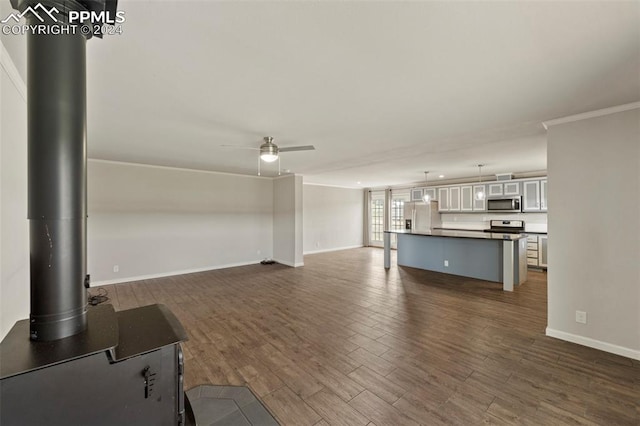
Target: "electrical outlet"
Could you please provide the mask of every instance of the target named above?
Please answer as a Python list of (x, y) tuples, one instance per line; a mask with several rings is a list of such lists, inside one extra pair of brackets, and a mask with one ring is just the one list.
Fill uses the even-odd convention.
[(576, 311), (575, 314), (575, 320), (577, 323), (586, 324), (587, 322), (587, 313), (584, 311)]
[(448, 260), (444, 260), (444, 266), (447, 267), (449, 266), (449, 262)]
[(113, 268), (113, 272), (115, 273), (119, 272), (119, 265), (114, 265)]

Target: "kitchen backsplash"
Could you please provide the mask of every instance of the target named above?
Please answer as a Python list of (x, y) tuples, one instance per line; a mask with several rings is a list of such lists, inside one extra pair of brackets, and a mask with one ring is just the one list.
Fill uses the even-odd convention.
[(496, 213), (474, 214), (441, 213), (442, 225), (443, 228), (477, 230), (481, 230), (489, 228), (489, 220), (523, 220), (525, 223), (525, 231), (532, 232), (547, 233), (547, 213)]

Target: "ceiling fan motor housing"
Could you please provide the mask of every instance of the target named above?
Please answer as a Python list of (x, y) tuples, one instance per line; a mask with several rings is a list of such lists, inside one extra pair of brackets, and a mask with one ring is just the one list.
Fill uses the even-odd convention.
[(278, 157), (278, 147), (272, 142), (273, 138), (269, 137), (264, 137), (265, 142), (260, 147), (260, 157), (265, 161), (270, 162), (275, 161)]

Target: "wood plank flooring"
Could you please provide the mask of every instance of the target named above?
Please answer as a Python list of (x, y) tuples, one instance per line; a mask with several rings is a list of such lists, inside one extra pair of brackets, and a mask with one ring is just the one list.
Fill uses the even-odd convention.
[(305, 266), (296, 269), (278, 265), (256, 265), (108, 286), (104, 286), (116, 309), (126, 309), (153, 303), (164, 303), (179, 317), (191, 339), (183, 345), (186, 362), (185, 390), (200, 384), (248, 385), (283, 425), (356, 425), (523, 424), (527, 425), (556, 424), (640, 425), (640, 362), (546, 337), (546, 273), (529, 272), (529, 281), (511, 293), (502, 292), (500, 284), (394, 266), (385, 272), (381, 249), (364, 248), (305, 256)]

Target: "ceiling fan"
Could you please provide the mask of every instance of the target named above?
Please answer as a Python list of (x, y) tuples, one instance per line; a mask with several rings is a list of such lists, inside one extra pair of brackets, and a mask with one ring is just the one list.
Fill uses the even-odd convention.
[(293, 146), (280, 148), (274, 143), (272, 137), (267, 136), (263, 138), (264, 142), (259, 148), (260, 152), (260, 157), (263, 161), (268, 162), (273, 162), (279, 158), (279, 153), (282, 152), (303, 151), (308, 150), (315, 150), (315, 147), (312, 145), (298, 146)]
[(258, 175), (260, 175), (260, 160), (270, 163), (278, 160), (278, 175), (280, 175), (280, 153), (283, 152), (304, 151), (309, 150), (315, 150), (314, 145), (295, 146), (283, 147), (281, 148), (273, 142), (273, 137), (265, 136), (263, 139), (264, 141), (259, 148), (230, 145), (220, 145), (222, 146), (243, 149), (250, 149), (259, 150), (258, 165)]

